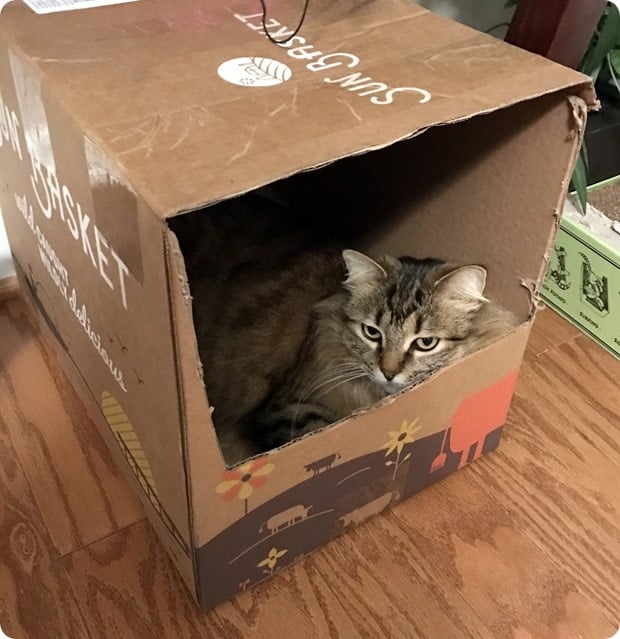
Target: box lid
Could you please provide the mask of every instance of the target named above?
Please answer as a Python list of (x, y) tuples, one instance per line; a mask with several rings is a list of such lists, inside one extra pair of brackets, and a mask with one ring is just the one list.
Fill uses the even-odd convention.
[[(435, 125), (460, 120), (560, 89), (581, 94), (591, 106), (596, 101), (588, 77), (400, 0), (350, 0), (336, 3), (325, 0), (312, 1), (301, 33), (285, 46), (272, 45), (261, 32), (260, 3), (252, 0), (211, 3), (194, 0), (143, 0), (121, 5), (37, 16), (20, 3), (10, 3), (2, 12), (0, 32), (13, 50), (38, 68), (45, 89), (57, 98), (90, 138), (105, 150), (159, 216), (166, 217), (254, 189), (285, 176), (404, 139)], [(270, 0), (267, 24), (277, 38), (285, 37), (299, 21), (298, 7), (282, 1)]]

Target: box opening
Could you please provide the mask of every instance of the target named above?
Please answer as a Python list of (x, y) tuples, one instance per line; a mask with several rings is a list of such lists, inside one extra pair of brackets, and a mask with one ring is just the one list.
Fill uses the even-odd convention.
[[(261, 200), (278, 207), (286, 228), (302, 228), (323, 234), (344, 246), (374, 257), (387, 254), (397, 257), (435, 258), (460, 265), (479, 264), (487, 269), (486, 297), (514, 314), (520, 323), (528, 322), (533, 312), (532, 288), (524, 286), (525, 282), (538, 283), (540, 261), (544, 254), (551, 220), (542, 218), (538, 210), (523, 214), (521, 185), (526, 183), (540, 189), (543, 206), (545, 181), (541, 176), (546, 149), (533, 149), (520, 138), (546, 122), (539, 106), (526, 103), (449, 126), (434, 128), (406, 140), (291, 177), (230, 200), (174, 218), (169, 225), (178, 238), (184, 255), (191, 251), (201, 264), (187, 264), (190, 291), (195, 298), (195, 275), (222, 268), (222, 272), (210, 273), (211, 286), (226, 286), (225, 264), (235, 249), (230, 238), (237, 237), (232, 221), (217, 224), (221, 239), (205, 237), (197, 217), (209, 215), (213, 222), (246, 208), (260, 218)], [(278, 345), (273, 343), (272, 362), (256, 373), (256, 383), (270, 383), (278, 374)], [(210, 312), (193, 304), (194, 325), (208, 323), (215, 331), (221, 307)], [(246, 306), (238, 311), (249, 314), (240, 323), (256, 321), (261, 309)], [(243, 365), (257, 363), (239, 354), (239, 375), (244, 375)], [(548, 97), (546, 116), (557, 106), (557, 97)], [(212, 403), (212, 418), (218, 430), (218, 404)], [(270, 248), (254, 247), (248, 260), (257, 259), (256, 250), (270, 252)], [(283, 250), (279, 238), (271, 237), (275, 252)], [(278, 442), (259, 452), (265, 452), (289, 443)], [(206, 394), (214, 381), (206, 373)], [(511, 232), (504, 231), (509, 220), (514, 222)], [(213, 368), (203, 360), (202, 364), (214, 376)], [(292, 257), (284, 250), (283, 265)], [(317, 384), (329, 384), (327, 379), (317, 379)], [(325, 428), (315, 427), (310, 436)], [(335, 373), (333, 382), (343, 381)], [(213, 395), (222, 395), (221, 386)], [(261, 227), (259, 218), (251, 221)], [(260, 303), (260, 296), (249, 305)], [(342, 421), (343, 415), (329, 424)]]

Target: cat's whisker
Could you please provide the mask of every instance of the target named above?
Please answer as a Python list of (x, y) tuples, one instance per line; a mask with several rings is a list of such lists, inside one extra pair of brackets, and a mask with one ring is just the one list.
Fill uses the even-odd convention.
[(324, 376), (322, 377), (315, 378), (313, 385), (309, 388), (307, 387), (301, 397), (300, 401), (305, 401), (311, 397), (314, 393), (328, 383), (338, 380), (341, 376), (354, 373), (365, 373), (358, 364), (357, 366), (353, 366), (337, 371), (330, 369), (327, 373), (331, 376), (326, 380)]
[(361, 378), (366, 377), (366, 373), (363, 372), (341, 380), (336, 383), (331, 387), (325, 390), (319, 395), (315, 398), (318, 399), (331, 392), (336, 388), (344, 384)]
[(356, 373), (358, 371), (350, 370), (344, 370), (334, 374), (333, 371), (329, 377), (322, 376), (317, 379), (311, 386), (306, 388), (300, 396), (297, 405), (297, 411), (300, 405), (305, 402), (315, 393), (327, 384), (332, 383), (346, 376)]
[(336, 388), (342, 385), (367, 376), (367, 373), (359, 365), (356, 369), (331, 377), (320, 384), (316, 385), (307, 393), (300, 398), (295, 407), (295, 411), (291, 423), (291, 432), (294, 432), (300, 407), (304, 403), (319, 390), (329, 384), (333, 384), (313, 399), (319, 399), (330, 393)]
[(303, 392), (305, 393), (316, 384), (322, 382), (325, 377), (344, 372), (360, 368), (360, 364), (354, 360), (349, 360), (330, 366), (329, 368), (320, 372), (319, 375), (315, 376), (306, 387)]
[[(319, 399), (328, 394), (337, 388), (345, 384), (360, 378), (366, 377), (366, 372), (362, 371), (345, 377), (329, 380), (329, 382), (335, 382), (332, 386), (328, 388), (314, 399)], [(302, 400), (297, 404), (294, 416), (291, 422), (290, 433), (290, 439), (294, 438), (296, 433), (296, 425), (298, 413)]]
[[(333, 385), (326, 389), (314, 399), (320, 399), (342, 385), (361, 378), (366, 377), (366, 373), (363, 371), (356, 374), (351, 374), (347, 376), (331, 379), (324, 383), (333, 383)], [(304, 400), (300, 400), (297, 405), (293, 419), (291, 423), (291, 437), (294, 436), (297, 419), (300, 406)]]
[(358, 365), (336, 375), (334, 375), (331, 369), (328, 373), (333, 375), (327, 379), (323, 377), (319, 377), (319, 380), (316, 380), (312, 387), (301, 395), (296, 405), (291, 427), (294, 430), (301, 405), (327, 384), (338, 382), (343, 383), (366, 376), (366, 372)]

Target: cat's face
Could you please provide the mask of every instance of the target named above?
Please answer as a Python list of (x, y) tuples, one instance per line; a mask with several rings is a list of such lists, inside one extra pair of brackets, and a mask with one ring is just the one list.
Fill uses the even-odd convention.
[(344, 342), (352, 356), (359, 361), (367, 376), (387, 392), (392, 393), (408, 385), (420, 382), (436, 370), (461, 357), (464, 352), (464, 345), (472, 330), (475, 317), (482, 304), (487, 303), (483, 295), (487, 272), (480, 266), (466, 266), (457, 268), (435, 260), (398, 259), (385, 257), (376, 262), (364, 255), (353, 251), (344, 251), (343, 255), (347, 269), (347, 278), (344, 285), (348, 293), (344, 311), (346, 329), (343, 336)]

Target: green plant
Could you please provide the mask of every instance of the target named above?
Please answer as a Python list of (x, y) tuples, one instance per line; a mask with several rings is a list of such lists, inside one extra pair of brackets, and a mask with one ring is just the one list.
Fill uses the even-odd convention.
[(588, 185), (588, 180), (589, 166), (588, 161), (587, 148), (584, 140), (581, 147), (572, 176), (570, 186), (569, 188), (576, 192), (583, 213), (585, 213), (587, 207), (588, 195), (587, 189)]
[[(594, 82), (600, 86), (604, 84), (613, 86), (617, 97), (620, 97), (620, 12), (616, 2), (608, 1), (605, 10), (579, 67), (580, 71), (590, 76)], [(576, 193), (583, 212), (585, 212), (588, 198), (587, 192), (589, 167), (587, 149), (584, 141), (579, 154), (571, 180), (570, 188)], [(505, 0), (504, 8), (514, 7), (518, 4), (518, 0)]]
[[(604, 12), (581, 63), (579, 70), (590, 76), (595, 84), (602, 81), (609, 82), (613, 85), (618, 96), (620, 96), (620, 84), (618, 80), (620, 76), (620, 12), (615, 3), (608, 1)], [(581, 148), (571, 181), (571, 187), (577, 194), (583, 212), (586, 211), (588, 196), (587, 188), (589, 171), (587, 149), (584, 141)]]
[(580, 70), (591, 77), (594, 82), (600, 79), (609, 78), (615, 86), (620, 95), (620, 85), (618, 79), (620, 75), (620, 12), (617, 5), (612, 2), (608, 2), (605, 11), (599, 22), (596, 31), (580, 66)]

